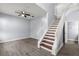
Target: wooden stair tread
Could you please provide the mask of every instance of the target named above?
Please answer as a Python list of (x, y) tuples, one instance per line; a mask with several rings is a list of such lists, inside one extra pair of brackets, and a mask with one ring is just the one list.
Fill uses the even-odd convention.
[(48, 36), (51, 35), (54, 37), (55, 37), (55, 34), (49, 33), (44, 34)]
[(50, 27), (53, 29), (58, 29), (55, 27)]
[(56, 32), (56, 29), (48, 29), (48, 31)]
[(53, 51), (43, 46), (40, 46), (41, 48), (50, 52), (51, 52)]
[(59, 22), (55, 22), (54, 24), (53, 22), (53, 25), (57, 25), (58, 23)]
[(56, 28), (52, 27), (54, 28), (49, 28), (49, 30), (51, 30), (56, 29), (54, 30), (58, 29)]
[(59, 27), (55, 27), (51, 26), (51, 27), (48, 28), (57, 28)]
[(54, 30), (58, 29), (56, 28), (52, 27), (54, 28), (49, 28), (49, 30), (51, 30), (56, 29)]
[(56, 34), (53, 32), (47, 32), (46, 35), (47, 33), (50, 34)]
[(54, 40), (53, 41), (56, 39), (54, 37), (44, 36), (44, 39)]
[(52, 50), (52, 47), (44, 44), (40, 44), (40, 46), (42, 46), (48, 49)]
[(45, 38), (41, 41), (44, 41), (48, 43), (48, 42), (52, 44), (54, 44), (52, 43), (56, 40), (46, 39)]
[(48, 32), (56, 32), (56, 29), (48, 29), (47, 33)]
[(56, 29), (49, 28), (48, 30), (51, 30), (56, 31)]
[(49, 36), (54, 37), (56, 36), (52, 34), (45, 34), (45, 36)]
[(52, 44), (49, 44), (45, 42), (41, 42), (41, 44), (44, 44), (52, 47)]
[(52, 44), (53, 46), (53, 41), (44, 39), (41, 41), (49, 44)]
[(57, 26), (59, 25), (53, 24), (50, 26)]
[(53, 25), (50, 27), (59, 27), (57, 25)]
[(58, 25), (57, 27), (53, 26), (49, 27), (50, 28), (58, 28)]
[(56, 29), (48, 29), (48, 31), (56, 31)]
[(44, 36), (43, 40), (51, 41), (51, 42), (55, 41), (55, 39), (45, 38)]

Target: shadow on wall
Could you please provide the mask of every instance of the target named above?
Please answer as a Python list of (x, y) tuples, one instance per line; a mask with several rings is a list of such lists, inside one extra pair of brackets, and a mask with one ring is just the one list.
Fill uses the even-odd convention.
[(78, 44), (78, 34), (75, 39), (75, 43)]

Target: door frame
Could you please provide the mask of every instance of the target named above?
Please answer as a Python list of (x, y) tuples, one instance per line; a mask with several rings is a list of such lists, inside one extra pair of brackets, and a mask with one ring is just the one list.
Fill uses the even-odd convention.
[[(68, 22), (66, 20), (65, 22), (65, 43), (67, 43), (68, 39), (68, 24), (67, 26)], [(78, 45), (79, 43), (79, 20), (78, 22)]]
[(65, 43), (67, 43), (68, 35), (67, 36), (68, 33), (68, 29), (67, 31), (68, 26), (67, 25), (67, 21), (65, 21)]

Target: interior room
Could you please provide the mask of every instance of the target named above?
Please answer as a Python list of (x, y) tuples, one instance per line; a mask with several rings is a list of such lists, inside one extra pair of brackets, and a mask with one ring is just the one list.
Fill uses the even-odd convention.
[(79, 38), (79, 7), (78, 9), (79, 4), (77, 3), (0, 3), (0, 56), (79, 56), (79, 47), (78, 47), (79, 40), (78, 36)]

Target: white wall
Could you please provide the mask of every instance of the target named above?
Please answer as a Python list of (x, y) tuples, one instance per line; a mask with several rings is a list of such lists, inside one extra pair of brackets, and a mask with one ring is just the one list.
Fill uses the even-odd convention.
[(37, 4), (39, 7), (43, 8), (44, 11), (45, 9), (46, 15), (43, 16), (30, 21), (30, 25), (31, 23), (30, 28), (31, 26), (30, 30), (31, 34), (30, 32), (30, 37), (34, 38), (39, 40), (42, 39), (42, 38), (44, 34), (47, 30), (49, 25), (54, 24), (52, 23), (56, 20), (54, 14), (55, 14), (55, 10), (54, 7), (55, 9), (55, 4), (51, 3), (41, 3)]
[[(45, 11), (34, 3), (23, 3), (19, 4), (15, 3), (8, 4), (10, 3), (4, 3), (0, 4), (0, 42), (6, 41), (5, 42), (10, 40), (10, 41), (23, 38), (30, 38), (30, 37), (34, 38), (39, 39), (44, 32), (46, 28), (47, 30), (48, 22), (47, 24), (48, 20), (47, 22), (47, 16), (45, 15), (47, 15)], [(26, 21), (29, 19), (21, 17), (20, 16), (19, 18), (15, 12), (16, 10), (25, 11), (27, 13), (29, 13), (35, 17), (31, 19), (29, 20), (31, 21)], [(44, 27), (41, 27), (42, 26)]]
[[(10, 4), (12, 5), (6, 4), (0, 4), (0, 8), (1, 6), (0, 11), (0, 12), (7, 13), (5, 14), (0, 14), (0, 20), (1, 18), (0, 23), (1, 21), (0, 26), (0, 35), (1, 41), (6, 40), (12, 39), (16, 39), (22, 37), (31, 37), (36, 39), (40, 39), (47, 30), (48, 29), (48, 25), (53, 24), (54, 20), (55, 21), (54, 13), (55, 9), (54, 11), (55, 4), (51, 3), (53, 4), (49, 3), (40, 3), (42, 4), (38, 4), (45, 8), (45, 12), (43, 8), (42, 10), (40, 6), (40, 9), (39, 7), (37, 8), (36, 4), (34, 7), (34, 4), (29, 5), (31, 4), (20, 4), (22, 5), (18, 4)], [(31, 12), (35, 15), (37, 15), (38, 16), (34, 18), (29, 21), (29, 22), (23, 18), (19, 18), (15, 16), (11, 16), (10, 17), (12, 11), (12, 15), (16, 15), (14, 14), (14, 10), (19, 9), (19, 7), (22, 9), (22, 10), (26, 10), (26, 7), (28, 10), (29, 8)], [(10, 14), (10, 15), (6, 15), (6, 14)], [(23, 9), (21, 8), (25, 8), (25, 9)], [(28, 6), (25, 6), (26, 5)], [(22, 7), (23, 6), (25, 7)], [(35, 11), (35, 14), (34, 13)]]
[(15, 39), (28, 38), (29, 36), (29, 28), (27, 19), (25, 19), (13, 16), (1, 13), (0, 14), (0, 43), (2, 41), (6, 41), (10, 40), (10, 41)]
[[(73, 8), (69, 10), (72, 10), (72, 11), (65, 16), (65, 20), (67, 21), (67, 28), (68, 26), (67, 33), (67, 40), (71, 40), (74, 41), (78, 40), (78, 33), (79, 29), (78, 31), (79, 24), (78, 26), (79, 18), (79, 11), (77, 9)], [(75, 10), (73, 10), (73, 9), (74, 9)]]
[(74, 41), (78, 40), (78, 22), (68, 22), (68, 39)]
[(56, 14), (57, 18), (59, 18), (69, 9), (70, 5), (70, 3), (61, 3), (57, 4), (58, 5), (54, 8), (56, 9)]
[(54, 3), (38, 3), (40, 4), (36, 4), (38, 5), (45, 10), (48, 14), (48, 25), (51, 26), (49, 25), (53, 24), (53, 22), (54, 22), (56, 18), (55, 17), (55, 8), (56, 4)]
[(46, 14), (45, 16), (41, 17), (39, 17), (30, 21), (30, 37), (40, 40), (38, 39), (42, 39), (41, 38), (46, 31), (47, 31), (48, 27), (48, 19)]

